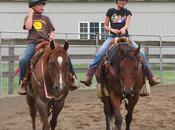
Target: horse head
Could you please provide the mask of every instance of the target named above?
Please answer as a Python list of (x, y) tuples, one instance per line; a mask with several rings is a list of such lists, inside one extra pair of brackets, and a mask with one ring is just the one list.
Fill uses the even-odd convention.
[(139, 47), (137, 49), (133, 50), (128, 49), (124, 50), (120, 48), (118, 49), (121, 51), (119, 51), (121, 55), (120, 63), (119, 64), (120, 80), (122, 88), (122, 91), (123, 97), (134, 96), (134, 89), (136, 88), (134, 88), (136, 84), (139, 77), (139, 74), (141, 70), (142, 65), (140, 61), (140, 56), (138, 55), (140, 50), (140, 44)]
[[(66, 43), (65, 41), (64, 46), (57, 45), (53, 42), (55, 41), (51, 41), (50, 45), (49, 46), (46, 50), (46, 52), (44, 56), (45, 58), (45, 67), (46, 65), (45, 73), (48, 73), (46, 74), (45, 75), (46, 79), (49, 83), (48, 87), (51, 86), (53, 87), (48, 88), (52, 94), (54, 98), (62, 97), (64, 93), (66, 91), (68, 91), (68, 77), (69, 69), (68, 62), (68, 56), (67, 52), (69, 45), (67, 41)], [(50, 80), (47, 80), (47, 76), (49, 78)], [(62, 96), (60, 96), (61, 94)]]

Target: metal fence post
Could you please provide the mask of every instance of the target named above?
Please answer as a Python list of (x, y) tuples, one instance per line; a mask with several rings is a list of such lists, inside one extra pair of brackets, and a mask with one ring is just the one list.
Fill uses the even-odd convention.
[(10, 57), (13, 57), (14, 55), (14, 40), (12, 40), (9, 46), (9, 60), (8, 62), (9, 68), (8, 84), (8, 94), (13, 94), (14, 92), (14, 74), (13, 76), (14, 68), (14, 60), (11, 58)]
[(0, 31), (0, 95), (2, 95), (2, 60), (1, 47), (2, 33)]
[(99, 38), (99, 34), (96, 33), (95, 35), (96, 41), (96, 52), (98, 50), (98, 46)]
[(68, 39), (68, 33), (66, 33), (66, 42)]
[(163, 84), (163, 60), (162, 47), (162, 36), (161, 35), (159, 36), (160, 42), (160, 79)]

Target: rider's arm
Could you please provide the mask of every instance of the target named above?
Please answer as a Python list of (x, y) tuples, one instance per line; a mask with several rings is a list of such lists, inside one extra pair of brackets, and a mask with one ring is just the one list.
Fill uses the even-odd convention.
[(114, 29), (110, 27), (109, 28), (110, 18), (109, 16), (106, 16), (105, 21), (105, 25), (104, 25), (106, 32), (112, 32), (118, 34), (119, 32), (119, 30), (118, 29)]
[(125, 31), (129, 28), (131, 21), (131, 17), (133, 16), (129, 15), (128, 15), (126, 19), (126, 21), (125, 26), (120, 29), (119, 32), (122, 36), (123, 35), (127, 32)]
[(105, 25), (104, 25), (106, 32), (110, 32), (111, 27), (110, 29), (109, 25), (110, 19), (108, 16), (106, 16), (105, 21)]
[(27, 17), (24, 23), (24, 28), (27, 30), (31, 30), (33, 25), (33, 16), (34, 10), (31, 8), (29, 8), (28, 16)]
[(132, 16), (130, 14), (128, 17), (127, 15), (125, 26), (123, 27), (126, 31), (129, 27), (131, 22), (131, 18)]
[(55, 39), (55, 35), (54, 31), (51, 31), (49, 35), (49, 41), (51, 41)]
[(49, 35), (48, 33), (49, 37), (49, 41), (51, 41), (55, 39), (55, 32), (54, 34), (55, 28), (52, 23), (49, 17), (47, 17), (47, 23), (49, 30)]

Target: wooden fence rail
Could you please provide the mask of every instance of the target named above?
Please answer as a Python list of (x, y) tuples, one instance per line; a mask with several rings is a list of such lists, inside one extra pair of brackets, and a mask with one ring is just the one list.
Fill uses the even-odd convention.
[[(15, 69), (15, 65), (19, 60), (19, 55), (15, 55), (15, 49), (14, 44), (10, 44), (10, 46), (8, 48), (8, 55), (1, 55), (0, 60), (1, 66), (4, 61), (8, 67), (8, 70), (6, 71), (1, 70), (0, 72), (1, 72), (0, 78), (8, 78), (8, 94), (13, 94), (14, 92), (14, 85)], [(94, 55), (95, 54), (70, 54), (70, 56), (72, 60), (79, 59), (85, 60), (88, 59), (93, 59)], [(149, 50), (147, 46), (144, 46), (146, 52), (150, 60), (151, 59), (160, 59), (160, 55), (158, 54), (149, 54)], [(175, 59), (175, 54), (163, 54), (162, 57), (164, 59)], [(78, 67), (80, 68), (75, 68), (75, 71), (78, 73), (84, 73), (87, 69), (87, 67)], [(163, 65), (163, 70), (175, 70), (175, 67), (173, 66), (169, 66), (165, 65), (164, 67)], [(160, 66), (156, 66), (151, 68), (154, 70), (160, 70)], [(3, 47), (4, 46), (0, 46), (0, 49), (2, 53)], [(175, 64), (175, 62), (173, 63), (168, 63), (164, 62), (164, 64)], [(0, 86), (2, 84), (1, 82)], [(175, 49), (175, 44), (174, 47)], [(172, 44), (171, 45), (172, 47)]]

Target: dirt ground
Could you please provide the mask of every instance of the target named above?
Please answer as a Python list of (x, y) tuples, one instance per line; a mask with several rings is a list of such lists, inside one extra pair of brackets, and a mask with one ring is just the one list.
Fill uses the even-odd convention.
[[(151, 88), (152, 92), (151, 96), (145, 97), (140, 97), (139, 101), (134, 111), (133, 120), (131, 130), (175, 130), (175, 85), (162, 85)], [(64, 108), (59, 116), (56, 130), (105, 130), (105, 123), (103, 111), (103, 106), (101, 102), (98, 98), (95, 89), (89, 89), (87, 90), (78, 90), (74, 92), (70, 92), (65, 104)], [(31, 119), (29, 115), (28, 108), (24, 96), (8, 96), (4, 97), (0, 97), (0, 130), (31, 130)], [(41, 124), (39, 116), (37, 114), (37, 130), (41, 130)], [(123, 115), (125, 112), (123, 109), (122, 111)], [(124, 128), (125, 123), (123, 123)]]

